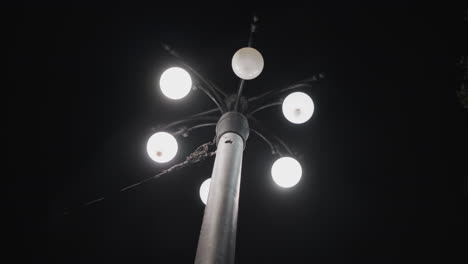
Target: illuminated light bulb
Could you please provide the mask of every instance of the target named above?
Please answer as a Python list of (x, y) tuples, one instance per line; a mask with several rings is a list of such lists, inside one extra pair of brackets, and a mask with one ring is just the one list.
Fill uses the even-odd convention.
[(232, 67), (235, 74), (240, 78), (246, 80), (250, 80), (255, 78), (260, 75), (263, 69), (264, 65), (264, 61), (262, 56), (260, 52), (253, 48), (249, 47), (245, 47), (240, 49), (233, 55), (232, 60)]
[(202, 201), (205, 205), (206, 205), (208, 197), (210, 187), (211, 179), (212, 178), (208, 178), (208, 179), (204, 181), (200, 187), (199, 194)]
[(284, 100), (282, 104), (282, 112), (286, 119), (292, 123), (297, 124), (301, 124), (309, 120), (313, 114), (314, 110), (314, 104), (310, 96), (302, 92), (295, 92), (288, 95)]
[(147, 143), (147, 152), (151, 159), (159, 163), (166, 163), (174, 158), (176, 154), (178, 149), (178, 145), (176, 140), (173, 135), (165, 132), (157, 132), (150, 137)]
[(300, 163), (296, 159), (289, 157), (282, 157), (275, 161), (272, 167), (271, 171), (272, 177), (275, 183), (280, 186), (284, 188), (289, 188), (296, 185), (300, 181), (302, 174), (302, 169)]
[(186, 96), (190, 91), (192, 87), (192, 80), (188, 72), (182, 68), (176, 67), (172, 67), (163, 72), (160, 78), (160, 88), (163, 94), (167, 97), (175, 100), (180, 99)]

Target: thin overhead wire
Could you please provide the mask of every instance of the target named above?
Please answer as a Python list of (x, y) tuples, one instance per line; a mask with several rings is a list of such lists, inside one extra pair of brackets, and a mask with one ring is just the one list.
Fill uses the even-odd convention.
[[(217, 151), (209, 151), (210, 146), (216, 145), (214, 139), (213, 141), (200, 145), (196, 150), (186, 157), (186, 160), (180, 163), (176, 164), (169, 168), (164, 170), (157, 174), (144, 179), (140, 181), (122, 188), (113, 195), (117, 195), (128, 190), (146, 183), (152, 180), (156, 179), (177, 169), (199, 162), (207, 158), (215, 155)], [(65, 210), (62, 215), (68, 215), (77, 210), (83, 208), (93, 205), (105, 200), (107, 198), (103, 196), (103, 197), (98, 198), (88, 202), (85, 202), (75, 209), (69, 210)]]

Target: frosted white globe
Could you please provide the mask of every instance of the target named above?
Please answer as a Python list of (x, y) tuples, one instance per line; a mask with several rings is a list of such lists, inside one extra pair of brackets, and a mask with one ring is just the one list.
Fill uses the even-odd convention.
[(298, 124), (304, 123), (310, 119), (314, 111), (314, 104), (310, 96), (302, 92), (295, 92), (288, 95), (284, 100), (282, 104), (282, 110), (283, 114), (287, 120), (293, 123)]
[(192, 87), (192, 80), (188, 72), (181, 68), (177, 67), (173, 67), (168, 69), (161, 75), (160, 80), (160, 88), (163, 94), (167, 97), (171, 99), (180, 99), (186, 96), (190, 91)]
[(176, 139), (171, 134), (164, 132), (157, 132), (150, 137), (147, 143), (147, 152), (151, 159), (159, 163), (165, 163), (173, 159), (176, 154), (178, 149), (178, 145)]
[(275, 183), (282, 187), (287, 188), (291, 187), (297, 184), (301, 178), (302, 174), (302, 169), (300, 163), (296, 159), (289, 157), (282, 157), (275, 161), (272, 167), (271, 171), (272, 177)]
[(235, 74), (240, 78), (246, 80), (250, 80), (255, 78), (260, 75), (263, 69), (264, 65), (264, 61), (262, 56), (260, 52), (253, 48), (249, 47), (245, 47), (238, 50), (234, 55), (232, 59), (232, 67)]
[(206, 205), (208, 197), (209, 191), (211, 180), (211, 178), (205, 180), (200, 187), (200, 192), (199, 190), (200, 197), (203, 203)]

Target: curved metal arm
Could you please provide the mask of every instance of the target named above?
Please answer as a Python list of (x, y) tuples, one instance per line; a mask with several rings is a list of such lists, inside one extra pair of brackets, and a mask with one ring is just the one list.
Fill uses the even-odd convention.
[(184, 124), (197, 121), (213, 121), (218, 122), (216, 121), (220, 118), (219, 117), (213, 116), (200, 116), (198, 117), (194, 117), (180, 120), (170, 123), (166, 125), (161, 128), (163, 130), (167, 130), (175, 126)]
[(182, 64), (189, 69), (189, 71), (193, 72), (198, 78), (212, 89), (213, 89), (213, 91), (217, 96), (216, 92), (220, 93), (222, 96), (227, 97), (227, 94), (219, 88), (212, 82), (204, 78), (199, 72), (194, 69), (184, 61), (181, 59), (180, 59)]
[(257, 96), (249, 98), (248, 101), (249, 103), (262, 99), (288, 91), (305, 87), (310, 87), (308, 88), (314, 87), (310, 84), (306, 83), (297, 83), (299, 84), (294, 84), (284, 88), (279, 88), (272, 90), (269, 91)]
[(277, 136), (270, 132), (270, 130), (266, 129), (259, 121), (254, 118), (250, 116), (248, 118), (250, 122), (251, 126), (251, 131), (256, 132), (252, 130), (256, 130), (257, 131), (256, 135), (261, 134), (262, 139), (263, 139), (269, 142), (270, 148), (273, 148), (270, 146), (274, 146), (275, 151), (276, 152), (272, 154), (276, 154), (277, 153), (282, 156), (283, 154), (278, 150), (278, 146), (272, 142), (273, 141), (267, 138), (270, 138), (279, 143), (290, 156), (294, 156), (294, 155), (290, 148), (286, 145), (284, 141), (282, 140)]
[(298, 89), (303, 87), (307, 87), (311, 88), (314, 86), (310, 83), (313, 82), (317, 82), (323, 79), (324, 79), (324, 75), (322, 73), (315, 75), (311, 77), (300, 81), (283, 88), (280, 87), (266, 92), (257, 96), (249, 98), (247, 102), (251, 103), (258, 100), (270, 97), (271, 96), (280, 94), (291, 90)]
[(273, 103), (267, 104), (256, 108), (252, 110), (248, 111), (247, 115), (252, 115), (257, 112), (264, 109), (275, 106), (280, 105), (282, 105), (282, 102), (275, 102)]
[(162, 43), (163, 48), (170, 54), (178, 59), (179, 59), (180, 63), (185, 67), (191, 72), (200, 80), (205, 84), (206, 84), (208, 89), (204, 88), (205, 87), (198, 86), (196, 87), (200, 87), (202, 91), (206, 94), (213, 100), (223, 113), (227, 110), (227, 108), (224, 101), (220, 96), (220, 94), (225, 97), (227, 96), (225, 92), (220, 89), (215, 85), (202, 76), (200, 73), (193, 68), (186, 62), (185, 62), (179, 54), (172, 49), (169, 45)]
[(201, 124), (195, 125), (188, 128), (183, 128), (178, 131), (171, 133), (175, 136), (176, 136), (190, 132), (196, 129), (211, 126), (216, 126), (217, 123), (203, 123)]
[(196, 129), (209, 126), (215, 126), (218, 124), (216, 123), (206, 123), (202, 124), (196, 125), (187, 129), (187, 132), (189, 132)]
[(271, 152), (273, 155), (277, 153), (278, 152), (276, 146), (270, 141), (261, 133), (255, 129), (251, 128), (250, 127), (250, 131), (257, 135), (258, 136), (266, 143), (267, 143), (270, 148)]
[(190, 117), (190, 118), (195, 117), (203, 116), (204, 115), (214, 113), (220, 111), (220, 109), (218, 108), (214, 108), (212, 109), (211, 109), (195, 114), (191, 116)]
[(291, 157), (294, 156), (293, 152), (291, 150), (285, 143), (285, 142), (278, 137), (276, 136), (274, 136), (275, 140), (279, 142), (282, 147), (286, 150)]
[(218, 99), (210, 93), (207, 89), (200, 85), (196, 85), (196, 87), (203, 91), (217, 106), (222, 113), (225, 113), (227, 109), (227, 108), (225, 105), (223, 100)]
[(225, 92), (215, 84), (215, 83), (208, 79), (206, 79), (206, 80), (212, 88), (222, 95), (225, 99), (228, 96), (226, 92)]

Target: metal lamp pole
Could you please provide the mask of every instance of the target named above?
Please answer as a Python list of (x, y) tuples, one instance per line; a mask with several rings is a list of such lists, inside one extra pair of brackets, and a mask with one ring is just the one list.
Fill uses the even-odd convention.
[(249, 134), (249, 128), (247, 119), (241, 114), (237, 112), (228, 112), (222, 116), (217, 124), (216, 129), (217, 148), (209, 194), (204, 214), (195, 260), (195, 264), (212, 264), (217, 263), (230, 264), (234, 263), (237, 223), (240, 183), (243, 151)]
[[(250, 130), (247, 118), (242, 114), (238, 112), (239, 105), (244, 85), (244, 79), (241, 79), (237, 95), (234, 102), (233, 111), (223, 114), (216, 125), (216, 140), (217, 148), (208, 198), (204, 214), (195, 260), (195, 264), (214, 264), (218, 263), (227, 264), (234, 264), (239, 198), (241, 173), (243, 152)], [(256, 23), (258, 19), (255, 15), (251, 27), (248, 46), (252, 46), (252, 36), (256, 29)]]

